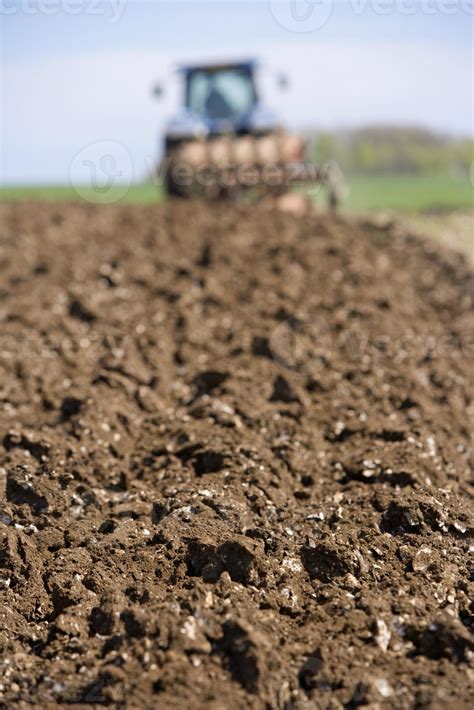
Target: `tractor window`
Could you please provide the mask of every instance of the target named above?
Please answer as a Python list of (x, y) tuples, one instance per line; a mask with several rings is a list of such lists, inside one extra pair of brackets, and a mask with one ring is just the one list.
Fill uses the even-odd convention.
[(213, 71), (197, 70), (190, 73), (188, 77), (187, 98), (187, 107), (203, 118), (218, 119), (229, 119), (247, 113), (255, 103), (255, 89), (250, 71), (246, 67)]

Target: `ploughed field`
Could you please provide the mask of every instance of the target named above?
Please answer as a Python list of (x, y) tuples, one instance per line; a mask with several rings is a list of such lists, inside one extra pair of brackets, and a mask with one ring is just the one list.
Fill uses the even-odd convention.
[(6, 707), (85, 706), (231, 709), (468, 708), (473, 698), (469, 672), (473, 649), (468, 560), (470, 521), (470, 377), (473, 362), (472, 273), (462, 257), (404, 232), (397, 224), (378, 227), (362, 220), (308, 216), (300, 219), (262, 207), (166, 203), (158, 207), (18, 203), (1, 205), (0, 393), (2, 528), (0, 634), (2, 658), (1, 697)]

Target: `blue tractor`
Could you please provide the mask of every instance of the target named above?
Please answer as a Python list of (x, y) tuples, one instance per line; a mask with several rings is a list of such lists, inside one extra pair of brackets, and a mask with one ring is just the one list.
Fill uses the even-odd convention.
[[(184, 85), (183, 107), (168, 123), (164, 140), (162, 171), (165, 186), (170, 196), (187, 197), (197, 195), (212, 199), (227, 197), (236, 198), (247, 192), (260, 197), (267, 194), (280, 195), (286, 192), (296, 183), (310, 183), (325, 184), (328, 188), (330, 204), (335, 208), (340, 196), (339, 179), (334, 168), (319, 169), (305, 160), (305, 143), (300, 137), (287, 133), (280, 125), (275, 113), (263, 105), (259, 97), (256, 80), (257, 63), (253, 60), (240, 62), (188, 65), (179, 69)], [(283, 76), (279, 78), (280, 87), (287, 85)], [(159, 95), (162, 90), (156, 89), (155, 94)]]

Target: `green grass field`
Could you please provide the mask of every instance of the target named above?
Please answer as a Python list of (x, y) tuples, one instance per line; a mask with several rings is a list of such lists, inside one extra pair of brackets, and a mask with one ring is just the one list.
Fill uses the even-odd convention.
[[(468, 179), (456, 178), (445, 176), (423, 176), (387, 175), (378, 177), (355, 176), (348, 179), (348, 193), (344, 205), (344, 211), (356, 213), (391, 210), (410, 213), (441, 209), (447, 210), (473, 208), (473, 189)], [(123, 197), (120, 185), (103, 198), (91, 188), (81, 189), (81, 198), (72, 187), (47, 186), (43, 187), (0, 187), (0, 201), (13, 200), (33, 200), (66, 201), (85, 199), (93, 203), (112, 202), (117, 201), (134, 204), (147, 204), (157, 202), (163, 199), (163, 190), (152, 184), (133, 185)], [(324, 200), (324, 196), (320, 195), (318, 200)]]
[(378, 177), (357, 176), (348, 180), (349, 191), (345, 203), (345, 209), (351, 212), (359, 212), (391, 210), (403, 212), (416, 212), (439, 209), (464, 209), (473, 207), (473, 189), (468, 179), (456, 178), (445, 176), (391, 176), (387, 175)]

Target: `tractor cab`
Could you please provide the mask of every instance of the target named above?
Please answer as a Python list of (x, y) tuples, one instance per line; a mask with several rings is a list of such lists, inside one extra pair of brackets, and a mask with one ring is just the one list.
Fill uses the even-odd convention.
[(233, 133), (239, 134), (266, 132), (276, 129), (277, 119), (275, 114), (262, 106), (258, 95), (255, 76), (257, 64), (254, 60), (235, 63), (220, 64), (186, 65), (178, 69), (184, 83), (184, 104), (181, 110), (168, 124), (167, 135), (172, 139), (210, 136)]

